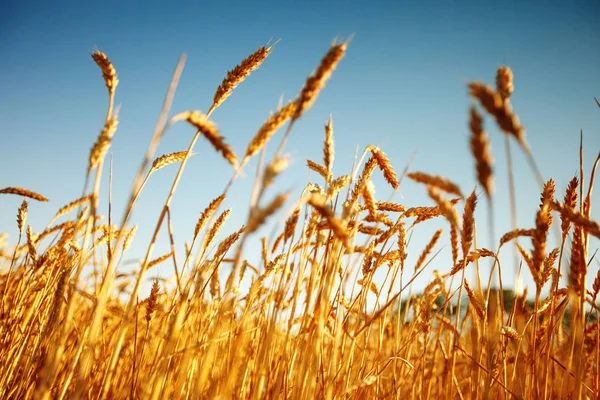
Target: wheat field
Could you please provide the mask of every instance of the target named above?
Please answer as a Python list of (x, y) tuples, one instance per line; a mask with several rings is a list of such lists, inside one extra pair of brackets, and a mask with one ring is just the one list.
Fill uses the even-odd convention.
[[(590, 242), (600, 238), (600, 225), (591, 218), (593, 182), (600, 155), (586, 176), (582, 168), (564, 189), (542, 175), (510, 99), (514, 88), (511, 68), (500, 66), (494, 85), (473, 81), (466, 86), (474, 106), (465, 105), (472, 161), (478, 187), (462, 188), (446, 177), (422, 171), (395, 169), (382, 149), (370, 144), (357, 156), (354, 169), (341, 176), (334, 176), (335, 146), (333, 120), (323, 121), (323, 160), (305, 160), (316, 181), (307, 183), (299, 198), (278, 191), (276, 182), (290, 163), (283, 150), (296, 122), (310, 109), (350, 46), (350, 41), (335, 41), (296, 95), (269, 116), (239, 156), (219, 133), (210, 115), (268, 58), (274, 46), (262, 46), (229, 71), (216, 89), (210, 110), (172, 112), (171, 106), (185, 61), (183, 56), (176, 67), (159, 119), (121, 215), (110, 208), (110, 215), (99, 215), (100, 203), (109, 189), (100, 185), (119, 120), (114, 101), (119, 82), (116, 69), (108, 56), (97, 49), (92, 53), (109, 95), (105, 123), (90, 151), (82, 195), (60, 208), (44, 230), (35, 232), (27, 222), (28, 208), (47, 200), (43, 195), (21, 187), (0, 189), (0, 196), (16, 195), (25, 198), (15, 214), (19, 237), (0, 236), (0, 397), (5, 398), (63, 399), (67, 398), (196, 399), (262, 398), (375, 399), (400, 398), (479, 399), (591, 399), (600, 397), (600, 346), (599, 311), (600, 276)], [(475, 209), (494, 206), (494, 157), (485, 124), (493, 124), (524, 153), (540, 185), (539, 207), (530, 211), (532, 224), (515, 225), (489, 248), (477, 247), (477, 236), (492, 234), (493, 217), (476, 221)], [(190, 156), (198, 146), (211, 146), (233, 171), (221, 195), (205, 206), (184, 253), (177, 251), (171, 224), (171, 202)], [(145, 186), (160, 168), (178, 169), (143, 258), (133, 269), (121, 263), (138, 229), (132, 214)], [(245, 225), (216, 240), (231, 211), (221, 208), (230, 188), (253, 157), (260, 158)], [(418, 208), (377, 199), (372, 179), (377, 173), (396, 192), (407, 179), (419, 184), (432, 201)], [(195, 132), (186, 150), (162, 155), (155, 154), (162, 137), (173, 124), (185, 124)], [(513, 293), (501, 273), (517, 267), (534, 280), (530, 292)], [(259, 237), (258, 231), (278, 217), (286, 219), (274, 237)], [(172, 279), (153, 279), (151, 270), (160, 264), (170, 268)], [(432, 277), (423, 292), (412, 291), (412, 282), (423, 273)], [(442, 241), (451, 247), (451, 258), (440, 262), (437, 251)], [(259, 264), (244, 258), (250, 246), (261, 248)], [(427, 235), (425, 248), (411, 247), (411, 235)], [(154, 254), (158, 242), (171, 243), (171, 253)], [(425, 227), (433, 218), (444, 225), (432, 234)], [(264, 155), (267, 142), (278, 149), (271, 160)], [(517, 265), (506, 265), (500, 255), (516, 256)], [(377, 270), (386, 272), (383, 283), (373, 278)], [(407, 252), (419, 255), (415, 264), (408, 262)], [(557, 234), (558, 246), (552, 249), (551, 236)], [(429, 268), (433, 259), (444, 269)], [(492, 266), (488, 274), (479, 263)]]

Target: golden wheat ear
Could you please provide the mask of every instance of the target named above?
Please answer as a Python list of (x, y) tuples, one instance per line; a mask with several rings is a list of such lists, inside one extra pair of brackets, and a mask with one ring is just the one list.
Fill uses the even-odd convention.
[(326, 82), (331, 76), (340, 61), (344, 56), (349, 43), (348, 41), (341, 43), (334, 43), (330, 48), (321, 61), (317, 69), (307, 80), (299, 95), (297, 102), (298, 106), (294, 115), (293, 120), (300, 118), (302, 114), (310, 108), (318, 96), (320, 92), (324, 87)]
[(158, 171), (158, 170), (167, 166), (171, 164), (176, 163), (183, 161), (186, 157), (188, 153), (187, 149), (186, 151), (182, 151), (165, 154), (157, 158), (153, 161), (152, 165), (148, 174)]
[(432, 186), (448, 193), (456, 195), (462, 198), (464, 197), (458, 185), (443, 177), (420, 172), (407, 173), (407, 177), (418, 183), (422, 183), (426, 185)]
[(160, 285), (157, 279), (155, 279), (152, 285), (150, 294), (147, 300), (146, 311), (145, 320), (146, 318), (147, 323), (150, 323), (157, 308), (158, 302), (158, 298), (160, 294)]
[(208, 114), (204, 114), (199, 111), (195, 110), (180, 113), (173, 117), (172, 121), (184, 120), (194, 127), (209, 141), (216, 151), (220, 152), (227, 161), (236, 169), (238, 165), (237, 156), (228, 144), (225, 143), (224, 139), (220, 134), (215, 124), (208, 119)]
[(195, 226), (193, 240), (196, 240), (200, 232), (204, 227), (210, 218), (219, 207), (225, 198), (225, 194), (223, 194), (211, 201), (209, 205), (201, 214)]
[(22, 204), (21, 205), (18, 210), (17, 217), (17, 224), (20, 237), (23, 233), (24, 226), (25, 224), (27, 219), (28, 209), (28, 204), (26, 200), (23, 200)]
[(213, 98), (213, 103), (209, 111), (209, 114), (227, 99), (235, 88), (253, 71), (257, 69), (264, 61), (267, 58), (276, 43), (268, 47), (263, 46), (249, 56), (233, 69), (229, 71), (224, 79), (216, 91)]
[(510, 67), (503, 65), (497, 69), (496, 84), (496, 89), (498, 93), (504, 101), (508, 100), (514, 90), (513, 77), (513, 73)]
[(114, 96), (114, 93), (119, 82), (117, 76), (116, 71), (113, 64), (109, 59), (106, 54), (102, 52), (97, 49), (96, 48), (91, 55), (94, 61), (98, 66), (101, 70), (106, 86), (108, 90), (109, 96)]
[(245, 153), (244, 160), (246, 160), (259, 152), (276, 132), (280, 128), (295, 114), (297, 107), (296, 102), (290, 102), (268, 118), (259, 129), (257, 133), (248, 145)]
[(49, 200), (45, 197), (35, 192), (25, 189), (17, 187), (8, 187), (0, 190), (0, 194), (10, 194), (17, 195), (30, 198), (41, 202), (45, 202)]
[(515, 137), (521, 147), (528, 153), (530, 153), (530, 148), (525, 135), (525, 129), (520, 123), (518, 116), (514, 113), (511, 104), (492, 88), (480, 82), (471, 82), (469, 86), (471, 96), (479, 100), (481, 105), (490, 115), (494, 117), (498, 125), (505, 133)]
[(324, 165), (327, 170), (327, 182), (330, 184), (334, 173), (332, 172), (335, 155), (335, 151), (333, 131), (333, 124), (331, 114), (325, 126), (325, 135), (323, 151), (323, 159)]
[(377, 164), (379, 168), (382, 172), (386, 181), (392, 186), (394, 190), (399, 190), (400, 183), (394, 170), (387, 156), (382, 150), (375, 146), (369, 145), (367, 148), (371, 153)]
[(111, 145), (113, 137), (118, 127), (118, 117), (116, 113), (106, 120), (105, 124), (98, 137), (97, 140), (90, 151), (88, 166), (88, 175), (91, 171), (91, 170), (102, 163)]
[(470, 147), (476, 162), (477, 180), (484, 190), (489, 201), (494, 190), (493, 172), (493, 160), (490, 141), (487, 133), (483, 128), (483, 122), (482, 118), (474, 107), (470, 108), (470, 116), (469, 127), (471, 132)]

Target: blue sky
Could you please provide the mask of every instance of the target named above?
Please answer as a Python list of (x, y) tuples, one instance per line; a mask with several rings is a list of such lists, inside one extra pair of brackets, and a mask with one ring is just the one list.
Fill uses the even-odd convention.
[[(136, 172), (153, 131), (172, 72), (182, 51), (188, 56), (172, 112), (196, 109), (208, 111), (215, 90), (228, 70), (260, 46), (280, 39), (267, 61), (233, 92), (212, 117), (229, 143), (240, 153), (281, 98), (293, 99), (334, 39), (354, 35), (347, 53), (316, 103), (294, 128), (286, 149), (294, 161), (269, 196), (290, 188), (297, 194), (309, 180), (305, 159), (320, 161), (324, 122), (332, 113), (336, 143), (336, 175), (349, 174), (357, 147), (361, 152), (369, 143), (382, 147), (399, 173), (417, 150), (412, 169), (447, 176), (469, 193), (476, 185), (468, 142), (467, 116), (470, 103), (465, 85), (474, 79), (493, 84), (497, 67), (507, 63), (515, 73), (513, 105), (527, 131), (528, 139), (544, 177), (554, 177), (560, 199), (567, 183), (578, 170), (579, 131), (583, 129), (587, 174), (600, 147), (600, 112), (592, 97), (600, 97), (600, 30), (597, 23), (600, 7), (597, 2), (503, 2), (501, 6), (486, 2), (307, 1), (249, 2), (148, 3), (128, 2), (41, 4), (4, 2), (0, 16), (0, 187), (21, 186), (46, 195), (51, 202), (30, 205), (30, 222), (34, 231), (41, 231), (57, 209), (80, 195), (89, 151), (103, 125), (107, 96), (99, 71), (89, 55), (94, 46), (106, 53), (115, 65), (120, 81), (115, 101), (120, 107), (120, 124), (112, 145), (114, 210), (119, 218)], [(199, 142), (173, 201), (175, 237), (180, 246), (190, 239), (195, 221), (209, 201), (220, 194), (233, 171), (205, 142)], [(147, 186), (132, 219), (141, 227), (128, 258), (141, 257), (177, 169), (172, 166), (157, 173)], [(489, 118), (485, 120), (496, 162), (496, 237), (510, 229), (503, 137)], [(523, 156), (513, 143), (520, 227), (533, 227), (540, 190)], [(244, 223), (256, 164), (252, 161), (224, 204), (234, 210), (222, 233), (228, 235)], [(160, 145), (157, 155), (185, 149), (194, 132), (188, 126), (174, 126)], [(16, 236), (15, 215), (21, 200), (13, 196), (0, 196), (0, 231)], [(393, 198), (409, 206), (431, 204), (422, 187), (407, 181)], [(434, 223), (417, 230), (410, 246), (415, 258), (437, 227)], [(375, 179), (378, 199), (388, 200), (392, 194), (379, 175)], [(487, 223), (486, 202), (481, 198), (477, 215), (481, 225)], [(448, 237), (443, 235), (443, 261), (449, 260)], [(156, 255), (166, 252), (168, 240), (163, 234)], [(486, 226), (480, 228), (480, 245), (487, 245)], [(448, 262), (429, 267), (448, 270)], [(171, 267), (163, 266), (160, 273), (168, 276)], [(596, 201), (593, 216), (598, 219)]]

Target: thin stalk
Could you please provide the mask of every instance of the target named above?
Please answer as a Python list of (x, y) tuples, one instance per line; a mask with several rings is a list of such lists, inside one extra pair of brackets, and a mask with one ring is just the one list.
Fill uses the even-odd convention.
[[(518, 226), (518, 223), (516, 207), (516, 193), (514, 179), (512, 160), (511, 154), (509, 137), (505, 133), (505, 147), (507, 163), (507, 169), (509, 185), (510, 206), (511, 212), (511, 229), (516, 230)], [(514, 253), (515, 288), (514, 289), (516, 294), (520, 294), (522, 291), (522, 279), (520, 270), (518, 266), (519, 262), (518, 251), (516, 245), (513, 245)]]

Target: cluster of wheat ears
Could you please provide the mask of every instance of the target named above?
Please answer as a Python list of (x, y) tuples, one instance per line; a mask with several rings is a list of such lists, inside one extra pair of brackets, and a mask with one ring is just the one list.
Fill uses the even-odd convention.
[[(554, 180), (542, 181), (541, 201), (530, 228), (515, 228), (501, 237), (495, 249), (477, 248), (475, 212), (478, 200), (475, 190), (467, 195), (450, 179), (422, 172), (405, 172), (399, 177), (382, 150), (369, 144), (349, 175), (333, 176), (334, 138), (331, 118), (324, 127), (323, 163), (307, 160), (307, 166), (318, 175), (322, 184), (309, 183), (294, 203), (287, 193), (272, 195), (275, 181), (289, 163), (282, 151), (295, 122), (309, 109), (344, 56), (349, 42), (334, 42), (295, 98), (270, 115), (249, 143), (241, 162), (209, 117), (250, 73), (258, 68), (270, 54), (272, 46), (261, 47), (228, 73), (216, 91), (209, 112), (186, 111), (167, 118), (185, 60), (183, 56), (177, 65), (156, 128), (134, 182), (122, 219), (117, 225), (109, 211), (107, 224), (98, 213), (103, 166), (119, 121), (113, 105), (118, 81), (115, 67), (105, 54), (95, 50), (91, 56), (100, 69), (109, 94), (106, 122), (90, 152), (82, 197), (60, 208), (46, 228), (37, 234), (27, 223), (28, 201), (24, 200), (17, 213), (18, 241), (10, 247), (2, 234), (0, 242), (0, 397), (5, 398), (328, 398), (598, 398), (600, 394), (600, 336), (597, 299), (600, 289), (600, 273), (587, 272), (594, 259), (588, 255), (589, 240), (600, 237), (600, 226), (589, 217), (597, 158), (585, 189), (583, 168), (568, 184), (562, 201), (556, 199)], [(473, 103), (469, 115), (470, 141), (478, 183), (490, 210), (493, 202), (492, 152), (482, 115), (493, 118), (508, 142), (514, 138), (541, 180), (522, 127), (509, 101), (514, 88), (511, 69), (499, 67), (495, 88), (479, 82), (467, 84)], [(176, 254), (171, 225), (171, 200), (198, 139), (206, 139), (235, 170), (224, 191), (203, 210), (184, 254)], [(130, 217), (147, 181), (158, 170), (174, 163), (179, 167), (140, 267), (129, 271), (119, 264), (137, 230)], [(231, 210), (219, 210), (231, 185), (252, 156), (260, 154), (247, 223), (218, 243), (216, 239)], [(452, 256), (445, 271), (427, 271), (433, 277), (421, 294), (412, 294), (411, 285), (435, 257), (444, 230), (436, 230), (414, 265), (407, 265), (407, 246), (415, 229), (427, 233), (427, 220), (445, 221)], [(376, 168), (395, 191), (405, 177), (423, 185), (432, 201), (432, 206), (412, 207), (376, 199), (372, 181)], [(501, 248), (510, 242), (518, 263), (528, 269), (535, 283), (535, 300), (528, 300), (526, 291), (510, 299), (502, 286)], [(168, 128), (178, 122), (188, 123), (196, 132), (187, 150), (155, 157), (155, 151)], [(283, 209), (293, 210), (272, 240), (253, 236), (268, 219)], [(173, 265), (173, 280), (148, 279), (149, 269), (166, 261)], [(260, 266), (244, 260), (244, 246), (255, 239), (262, 247)], [(284, 125), (285, 131), (273, 159), (266, 160), (264, 147)], [(0, 191), (38, 201), (48, 200), (40, 194), (11, 186)], [(466, 281), (465, 270), (478, 271), (483, 258), (491, 267), (491, 275)], [(158, 257), (152, 253), (161, 231), (173, 251)], [(555, 217), (559, 248), (549, 249), (549, 234)], [(140, 290), (144, 283), (153, 283), (148, 297), (140, 300)], [(373, 281), (375, 271), (385, 269), (384, 283)], [(586, 288), (586, 274), (594, 284)]]

